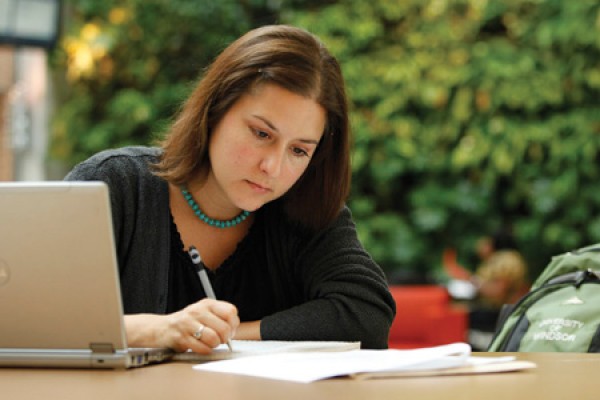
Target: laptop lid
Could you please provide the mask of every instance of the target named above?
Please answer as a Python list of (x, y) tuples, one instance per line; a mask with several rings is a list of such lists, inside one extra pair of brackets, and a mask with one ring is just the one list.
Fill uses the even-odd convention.
[(0, 334), (0, 366), (89, 367), (129, 367), (154, 361), (162, 361), (161, 357), (144, 350), (132, 355), (127, 350), (108, 188), (103, 182), (6, 182), (0, 184), (0, 316), (2, 323)]

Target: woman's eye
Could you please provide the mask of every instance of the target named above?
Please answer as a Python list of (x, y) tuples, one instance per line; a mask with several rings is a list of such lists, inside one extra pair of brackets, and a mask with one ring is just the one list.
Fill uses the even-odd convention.
[(265, 131), (258, 129), (253, 129), (254, 134), (258, 137), (261, 138), (268, 138), (269, 136), (269, 134)]
[(307, 158), (309, 155), (307, 151), (301, 148), (296, 147), (292, 149), (293, 153), (297, 156), (302, 157), (306, 156)]

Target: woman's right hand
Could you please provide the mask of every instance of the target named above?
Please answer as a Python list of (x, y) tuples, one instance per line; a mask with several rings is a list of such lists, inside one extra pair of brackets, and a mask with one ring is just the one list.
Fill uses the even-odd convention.
[(202, 354), (207, 354), (220, 344), (225, 343), (233, 337), (240, 323), (236, 306), (226, 302), (205, 298), (177, 312), (168, 315), (144, 314), (125, 315), (125, 321), (129, 347), (166, 347), (180, 352), (189, 350)]

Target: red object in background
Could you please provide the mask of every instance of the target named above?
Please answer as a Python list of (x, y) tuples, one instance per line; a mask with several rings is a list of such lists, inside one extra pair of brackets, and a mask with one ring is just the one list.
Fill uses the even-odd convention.
[(391, 327), (388, 344), (389, 348), (404, 349), (428, 347), (457, 342), (466, 342), (468, 330), (468, 309), (453, 304), (445, 287), (434, 285), (390, 285), (390, 291), (396, 302), (397, 313)]
[(442, 265), (444, 269), (447, 274), (451, 279), (466, 280), (470, 280), (472, 276), (470, 272), (464, 267), (458, 263), (457, 258), (457, 253), (455, 249), (451, 248), (447, 248), (443, 250), (442, 259)]

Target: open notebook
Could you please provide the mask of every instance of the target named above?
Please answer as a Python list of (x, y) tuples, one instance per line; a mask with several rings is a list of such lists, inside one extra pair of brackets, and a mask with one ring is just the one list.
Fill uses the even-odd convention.
[(12, 182), (0, 184), (0, 314), (2, 318), (0, 333), (0, 366), (72, 367), (101, 368), (126, 368), (162, 361), (172, 356), (172, 352), (166, 349), (127, 349), (109, 199), (107, 186), (99, 182)]
[(470, 346), (465, 343), (453, 343), (447, 345), (409, 350), (354, 350), (338, 352), (283, 352), (251, 356), (195, 365), (194, 369), (200, 371), (216, 372), (245, 375), (249, 376), (306, 383), (324, 379), (343, 376), (358, 379), (391, 378), (446, 375), (480, 374), (519, 371), (537, 367), (534, 363), (518, 360), (513, 356), (472, 356)]

